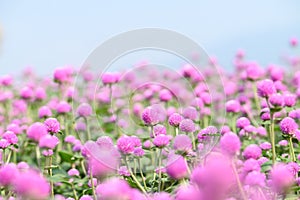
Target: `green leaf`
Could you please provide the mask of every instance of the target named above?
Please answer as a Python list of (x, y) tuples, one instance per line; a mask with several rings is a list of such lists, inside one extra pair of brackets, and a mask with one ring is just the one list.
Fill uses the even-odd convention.
[(70, 153), (65, 151), (59, 151), (59, 156), (60, 156), (62, 161), (70, 163), (73, 163), (77, 158), (73, 156), (74, 155)]

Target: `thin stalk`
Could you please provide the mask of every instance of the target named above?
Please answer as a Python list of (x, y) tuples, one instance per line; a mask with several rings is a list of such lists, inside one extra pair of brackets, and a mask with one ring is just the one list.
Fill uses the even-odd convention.
[(78, 200), (78, 197), (74, 186), (73, 181), (71, 184), (73, 193), (75, 200)]
[(275, 140), (274, 124), (274, 117), (273, 113), (271, 109), (271, 106), (267, 97), (266, 100), (268, 107), (270, 111), (270, 125), (269, 130), (271, 143), (272, 149), (272, 161), (273, 165), (275, 164), (276, 160), (276, 155)]
[(38, 144), (37, 143), (35, 148), (36, 154), (37, 164), (40, 169), (40, 165), (41, 167), (40, 163), (41, 165), (40, 160), (41, 156), (40, 151)]
[(192, 140), (193, 150), (196, 150), (196, 146), (194, 133), (193, 132), (190, 133), (191, 135)]
[[(51, 178), (52, 176), (52, 156), (48, 156), (50, 157), (47, 157), (49, 161), (48, 172), (48, 174)], [(54, 199), (54, 188), (53, 181), (50, 181), (51, 193), (51, 199)]]
[(91, 138), (90, 129), (88, 121), (86, 117), (84, 117), (85, 123), (86, 123), (87, 135), (87, 140), (90, 140)]
[(90, 178), (92, 189), (93, 199), (96, 200), (97, 200), (97, 196), (96, 196), (94, 183), (93, 178), (92, 170), (90, 167), (90, 174), (89, 172)]
[(243, 189), (243, 187), (240, 180), (236, 167), (234, 162), (234, 158), (232, 161), (232, 166), (234, 173), (238, 186), (240, 192), (242, 196), (242, 198), (243, 200), (247, 200), (247, 198)]
[(140, 183), (137, 179), (136, 177), (133, 173), (131, 169), (128, 164), (127, 159), (125, 156), (125, 160), (124, 158), (126, 166), (129, 171), (131, 175), (131, 176), (136, 183), (139, 189), (145, 194), (147, 194), (146, 190), (145, 189)]
[(10, 150), (7, 157), (6, 162), (7, 165), (10, 161), (11, 156), (12, 154), (12, 150), (10, 148)]
[(159, 179), (158, 188), (158, 192), (162, 191), (161, 190), (161, 181), (162, 183), (161, 178), (162, 174), (161, 170), (162, 160), (162, 149), (160, 149), (159, 152), (159, 158), (157, 159), (159, 159), (158, 163), (159, 173)]
[(257, 92), (257, 88), (256, 87), (255, 82), (252, 82), (252, 88), (253, 90), (255, 103), (256, 109), (258, 112), (260, 109), (260, 104)]
[(147, 190), (147, 185), (146, 184), (144, 175), (142, 171), (141, 165), (141, 161), (139, 157), (138, 160), (138, 162), (139, 168), (143, 183), (144, 186)]
[(293, 145), (292, 138), (293, 137), (289, 137), (289, 144), (290, 152), (291, 160), (292, 162), (296, 162), (296, 159)]

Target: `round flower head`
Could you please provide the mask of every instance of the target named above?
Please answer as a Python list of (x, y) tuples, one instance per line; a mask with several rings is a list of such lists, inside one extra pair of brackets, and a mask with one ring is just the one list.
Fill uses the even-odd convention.
[(68, 113), (71, 111), (71, 108), (70, 104), (64, 101), (61, 102), (57, 105), (56, 110), (59, 114), (63, 114)]
[(169, 176), (174, 179), (181, 179), (187, 176), (188, 172), (188, 168), (187, 164), (185, 160), (181, 155), (172, 154), (170, 155), (169, 155), (166, 168), (166, 171)]
[(48, 133), (47, 128), (45, 125), (39, 122), (37, 122), (33, 124), (27, 129), (27, 136), (31, 139), (37, 142), (39, 141), (41, 137), (42, 137)]
[(247, 126), (250, 125), (250, 120), (247, 118), (245, 117), (241, 117), (237, 119), (236, 124), (237, 127), (242, 129)]
[(153, 129), (153, 134), (155, 135), (151, 135), (151, 137), (155, 137), (161, 134), (166, 135), (166, 127), (160, 124), (158, 124), (154, 126)]
[(193, 120), (196, 120), (198, 116), (198, 112), (196, 108), (195, 107), (191, 107), (191, 106), (187, 108), (186, 107), (183, 111), (183, 115), (185, 119), (186, 118)]
[(142, 119), (146, 125), (152, 125), (152, 126), (158, 123), (159, 122), (159, 118), (158, 114), (159, 115), (156, 109), (155, 109), (150, 106), (145, 109), (144, 110), (142, 114)]
[(122, 176), (126, 176), (129, 177), (130, 176), (130, 172), (128, 170), (126, 166), (121, 166), (118, 170), (118, 174)]
[(99, 146), (104, 148), (108, 148), (108, 149), (113, 147), (114, 146), (113, 143), (112, 139), (108, 136), (102, 136), (98, 138), (96, 142)]
[(241, 108), (241, 107), (240, 103), (236, 100), (229, 100), (231, 101), (227, 101), (225, 107), (226, 105), (226, 111), (230, 113), (236, 113), (240, 112)]
[(44, 123), (46, 127), (48, 132), (51, 133), (58, 133), (60, 130), (60, 124), (56, 118), (50, 118), (46, 119)]
[(35, 91), (35, 99), (41, 101), (45, 99), (46, 99), (47, 95), (45, 89), (41, 87), (38, 87)]
[(189, 119), (185, 119), (181, 121), (179, 125), (180, 130), (184, 132), (194, 132), (195, 130), (195, 125), (193, 121)]
[(271, 184), (273, 188), (276, 192), (284, 192), (291, 186), (292, 186), (295, 180), (293, 175), (289, 170), (287, 166), (281, 163), (276, 165), (275, 165), (271, 171), (270, 174), (271, 182), (272, 180)]
[(20, 95), (22, 99), (31, 99), (33, 96), (33, 90), (29, 87), (25, 86), (27, 87), (22, 88), (20, 92)]
[(133, 150), (135, 151), (133, 152), (135, 156), (142, 157), (145, 153), (142, 147), (140, 146), (141, 147), (137, 147)]
[(0, 148), (3, 149), (7, 148), (10, 144), (6, 139), (0, 139)]
[(260, 171), (260, 165), (258, 161), (252, 158), (249, 159), (244, 162), (243, 170), (246, 172), (255, 171)]
[(284, 101), (284, 105), (288, 107), (291, 107), (295, 106), (297, 99), (296, 95), (288, 93), (283, 95)]
[(42, 147), (46, 148), (53, 149), (58, 145), (59, 141), (59, 139), (55, 136), (54, 136), (47, 134), (40, 138), (39, 143), (39, 147), (44, 148)]
[(271, 149), (271, 144), (268, 142), (264, 142), (260, 144), (260, 148), (263, 150), (267, 150)]
[(78, 200), (93, 200), (93, 198), (89, 195), (85, 195), (81, 196), (82, 197)]
[(15, 179), (18, 175), (18, 170), (15, 164), (11, 163), (9, 163), (9, 164), (1, 166), (0, 169), (0, 175), (1, 179), (0, 180), (0, 186), (9, 186)]
[(172, 98), (172, 94), (169, 90), (163, 89), (165, 90), (161, 90), (159, 94), (159, 99), (164, 102), (167, 102), (171, 100)]
[(13, 145), (18, 143), (18, 138), (14, 132), (8, 131), (6, 132), (2, 135), (2, 138), (7, 140), (11, 145)]
[(284, 104), (284, 99), (282, 95), (278, 93), (274, 94), (272, 94), (269, 98), (269, 102), (275, 107), (282, 107)]
[(290, 135), (294, 135), (295, 132), (298, 128), (298, 126), (294, 119), (293, 119), (289, 117), (285, 117), (285, 118), (281, 120), (280, 125), (280, 129), (282, 132), (282, 133)]
[(190, 138), (187, 135), (181, 134), (179, 135), (178, 135), (174, 138), (174, 142), (173, 146), (175, 150), (186, 152), (187, 152), (192, 149), (192, 142)]
[(168, 122), (171, 126), (178, 127), (180, 123), (183, 119), (183, 118), (180, 114), (176, 113), (172, 113), (174, 114), (170, 115), (170, 118), (169, 116)]
[(255, 159), (259, 159), (257, 158), (261, 157), (262, 153), (262, 151), (259, 146), (258, 146), (255, 144), (250, 144), (250, 146), (249, 144), (243, 152), (243, 156), (247, 159), (251, 158)]
[(68, 72), (65, 68), (57, 68), (56, 70), (55, 68), (54, 75), (54, 81), (58, 83), (61, 83), (68, 82), (70, 78), (69, 79), (70, 74)]
[(42, 106), (38, 111), (38, 114), (39, 118), (44, 118), (51, 117), (52, 116), (52, 112), (50, 108), (46, 106)]
[(135, 145), (131, 137), (124, 135), (125, 136), (121, 136), (117, 141), (117, 146), (120, 151), (124, 154), (129, 154), (133, 152), (135, 148)]
[(77, 109), (77, 112), (78, 116), (83, 117), (87, 117), (91, 115), (92, 113), (92, 108), (89, 104), (85, 103), (82, 103), (82, 105), (81, 103)]
[(191, 185), (184, 185), (180, 186), (178, 190), (176, 192), (176, 200), (203, 200), (207, 198), (204, 198), (199, 189), (195, 186), (190, 184)]
[(12, 85), (13, 81), (13, 77), (10, 75), (5, 75), (1, 77), (0, 76), (0, 81), (1, 85), (5, 86), (9, 86)]
[(267, 79), (257, 82), (257, 87), (258, 95), (261, 97), (268, 97), (275, 93), (276, 93), (276, 89), (274, 85), (274, 82), (273, 81), (269, 79)]
[(265, 187), (266, 183), (266, 178), (265, 174), (262, 173), (258, 171), (253, 171), (248, 174), (247, 175), (245, 179), (245, 184), (250, 186), (254, 186)]
[(47, 182), (45, 178), (35, 171), (31, 170), (28, 170), (21, 173), (15, 178), (13, 186), (16, 193), (21, 197), (23, 197), (20, 199), (47, 199), (49, 195), (50, 191), (50, 187), (48, 182)]
[(109, 72), (102, 74), (102, 75), (101, 79), (103, 84), (113, 84), (118, 82), (120, 77), (121, 76), (117, 73), (110, 73)]
[(156, 136), (153, 141), (153, 144), (158, 147), (160, 148), (164, 147), (168, 145), (170, 140), (169, 136), (161, 134), (157, 136)]
[(22, 129), (21, 128), (18, 124), (14, 123), (12, 123), (7, 126), (7, 131), (10, 131), (16, 134), (21, 134), (22, 133)]
[(68, 173), (69, 176), (79, 176), (80, 174), (78, 170), (74, 168), (73, 168), (69, 170)]
[(230, 155), (234, 155), (239, 151), (241, 147), (241, 143), (239, 138), (236, 134), (232, 132), (227, 132), (229, 133), (226, 133), (221, 137), (220, 144), (222, 151), (223, 151)]
[(294, 37), (290, 39), (290, 44), (292, 47), (296, 47), (298, 44), (298, 39), (295, 37)]

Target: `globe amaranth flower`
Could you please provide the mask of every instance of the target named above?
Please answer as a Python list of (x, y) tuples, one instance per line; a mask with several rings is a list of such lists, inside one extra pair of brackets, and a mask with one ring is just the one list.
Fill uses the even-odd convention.
[(41, 137), (42, 137), (48, 133), (47, 128), (45, 125), (39, 122), (37, 122), (33, 124), (27, 129), (27, 134), (28, 138), (29, 138), (37, 142), (39, 141)]
[(227, 101), (225, 105), (226, 109), (227, 112), (230, 113), (236, 113), (240, 112), (241, 108), (241, 107), (240, 103), (236, 100), (231, 100)]
[(166, 169), (167, 174), (172, 178), (175, 179), (181, 179), (187, 176), (188, 172), (188, 168), (187, 164), (185, 160), (181, 155), (172, 154), (168, 156), (167, 164)]
[(257, 90), (258, 94), (260, 97), (264, 97), (265, 98), (270, 96), (275, 93), (276, 93), (276, 89), (274, 85), (274, 82), (273, 81), (269, 79), (264, 79), (266, 80), (262, 80), (258, 82), (257, 83)]
[(9, 131), (5, 132), (2, 136), (2, 138), (7, 140), (11, 145), (17, 144), (18, 142), (18, 138), (15, 133), (11, 131)]
[(242, 129), (247, 126), (250, 125), (250, 120), (247, 118), (245, 117), (241, 117), (237, 119), (236, 124), (237, 127)]
[(243, 152), (243, 156), (247, 159), (251, 158), (255, 159), (259, 159), (257, 158), (261, 157), (262, 153), (262, 151), (260, 147), (255, 144), (251, 144), (247, 146)]
[(168, 120), (168, 122), (171, 126), (178, 127), (180, 123), (184, 118), (179, 114), (178, 113), (174, 113), (171, 115), (170, 116)]
[(166, 127), (160, 124), (158, 124), (154, 126), (153, 129), (153, 135), (151, 135), (151, 137), (155, 137), (161, 134), (166, 135), (167, 134), (166, 131)]
[(126, 135), (124, 135), (120, 137), (119, 138), (117, 141), (117, 146), (121, 153), (122, 152), (124, 154), (129, 154), (133, 152), (136, 146), (131, 137)]
[(153, 144), (158, 147), (160, 148), (164, 147), (168, 145), (170, 141), (170, 137), (167, 135), (161, 134), (157, 136), (156, 136), (153, 141)]
[(51, 133), (58, 133), (60, 130), (60, 124), (56, 118), (50, 118), (46, 119), (44, 123), (46, 127), (48, 132)]
[(59, 139), (56, 136), (47, 134), (40, 138), (39, 143), (39, 147), (44, 148), (54, 149), (58, 144), (59, 143)]
[(294, 135), (295, 132), (298, 128), (298, 126), (294, 119), (293, 119), (289, 117), (284, 117), (286, 118), (282, 119), (279, 125), (280, 126), (280, 130), (281, 130), (283, 134), (292, 135)]
[(227, 132), (229, 133), (225, 133), (221, 138), (220, 142), (220, 146), (222, 150), (223, 151), (230, 155), (234, 155), (238, 153), (241, 147), (241, 142), (239, 138), (236, 134), (232, 132)]
[(181, 131), (190, 133), (195, 131), (195, 125), (193, 121), (189, 119), (185, 119), (181, 121), (179, 125), (179, 128)]
[(158, 123), (159, 121), (159, 114), (156, 109), (155, 109), (150, 106), (145, 109), (144, 110), (142, 114), (142, 120), (144, 121), (145, 125), (150, 125), (152, 126)]
[(47, 106), (41, 106), (43, 107), (39, 108), (38, 113), (39, 118), (44, 118), (51, 117), (52, 116), (52, 112), (50, 108)]
[(87, 117), (91, 115), (92, 113), (92, 108), (89, 104), (85, 103), (82, 103), (82, 105), (81, 103), (77, 109), (77, 115), (81, 117)]
[(190, 107), (185, 108), (183, 111), (183, 117), (188, 119), (195, 120), (196, 120), (199, 114), (197, 113), (199, 113), (195, 107), (190, 106)]
[(179, 134), (181, 135), (177, 135), (174, 139), (174, 141), (173, 146), (175, 150), (186, 152), (190, 151), (192, 148), (192, 142), (190, 138), (187, 135), (183, 134)]

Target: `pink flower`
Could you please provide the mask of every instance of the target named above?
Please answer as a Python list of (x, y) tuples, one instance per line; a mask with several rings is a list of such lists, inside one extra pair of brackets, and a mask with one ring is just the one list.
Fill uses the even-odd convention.
[(272, 94), (269, 98), (269, 102), (275, 107), (282, 107), (284, 104), (284, 100), (283, 96), (279, 93), (275, 93), (277, 94)]
[(108, 136), (102, 136), (98, 138), (96, 142), (101, 148), (108, 148), (108, 149), (113, 147), (114, 144), (113, 143), (112, 139)]
[(298, 39), (295, 37), (294, 37), (290, 39), (290, 44), (292, 47), (296, 47), (298, 44)]
[(186, 152), (187, 152), (192, 149), (192, 142), (190, 138), (187, 135), (181, 134), (179, 135), (178, 135), (174, 138), (174, 142), (173, 146), (175, 150)]
[(125, 154), (129, 154), (133, 152), (136, 145), (134, 143), (131, 137), (130, 137), (126, 135), (122, 136), (117, 140), (117, 146), (120, 151)]
[(276, 89), (274, 85), (274, 82), (272, 80), (267, 79), (257, 82), (257, 87), (258, 95), (261, 97), (268, 97), (273, 94), (276, 93)]
[(221, 137), (220, 144), (222, 151), (223, 151), (230, 155), (235, 155), (239, 151), (241, 147), (241, 143), (239, 138), (236, 134), (232, 132), (227, 132), (229, 133), (226, 133)]
[(20, 94), (21, 98), (26, 99), (31, 99), (33, 96), (33, 90), (29, 87), (25, 86), (27, 87), (22, 88), (20, 92)]
[(6, 132), (2, 135), (2, 138), (7, 140), (11, 145), (13, 145), (18, 143), (18, 138), (14, 132), (8, 131)]
[(261, 157), (262, 153), (262, 150), (255, 144), (251, 144), (247, 146), (243, 152), (243, 156), (247, 159), (251, 158), (255, 159), (259, 159), (257, 158)]
[(297, 96), (293, 94), (287, 93), (283, 95), (284, 101), (284, 105), (288, 107), (292, 107), (295, 106), (297, 100)]
[(92, 108), (89, 104), (85, 103), (82, 103), (82, 105), (81, 103), (77, 109), (77, 115), (81, 117), (87, 117), (91, 115), (92, 115)]
[(50, 188), (49, 184), (48, 183), (45, 178), (35, 171), (31, 170), (27, 170), (27, 171), (22, 172), (17, 176), (16, 177), (14, 181), (13, 187), (16, 193), (23, 199), (45, 199), (49, 196)]
[(11, 185), (14, 181), (15, 179), (19, 174), (18, 170), (15, 164), (11, 163), (10, 164), (4, 165), (0, 167), (0, 186), (7, 186)]
[(293, 174), (288, 170), (287, 166), (281, 163), (274, 166), (270, 173), (270, 178), (272, 182), (271, 182), (273, 189), (277, 192), (285, 192), (291, 186), (292, 186), (295, 181)]
[(180, 155), (172, 154), (170, 155), (169, 155), (166, 168), (166, 171), (169, 176), (174, 179), (181, 179), (187, 176), (188, 171), (188, 167), (186, 162), (184, 158)]
[(176, 113), (174, 113), (169, 117), (168, 121), (171, 126), (178, 127), (180, 123), (183, 119), (183, 118), (180, 114)]
[(268, 150), (271, 149), (271, 144), (268, 142), (264, 142), (260, 144), (260, 148), (264, 150)]
[(39, 143), (39, 147), (44, 148), (42, 147), (46, 148), (53, 149), (58, 145), (59, 141), (59, 139), (55, 136), (54, 136), (47, 134), (40, 138)]
[(190, 107), (192, 106), (188, 107), (183, 110), (183, 114), (184, 118), (187, 118), (192, 120), (196, 120), (199, 114), (196, 108), (194, 107)]
[(165, 126), (161, 125), (162, 124), (158, 124), (153, 127), (153, 131), (154, 135), (152, 136), (151, 134), (151, 137), (155, 137), (161, 134), (166, 135), (166, 130)]
[(71, 111), (71, 107), (70, 104), (64, 101), (63, 101), (59, 103), (58, 104), (56, 108), (56, 110), (59, 114), (63, 114), (68, 113)]
[(236, 124), (237, 127), (242, 129), (247, 126), (250, 125), (250, 120), (247, 118), (245, 117), (241, 117), (237, 119)]
[(13, 81), (13, 77), (10, 75), (5, 75), (1, 77), (0, 76), (0, 81), (1, 85), (5, 86), (9, 86), (12, 85)]
[(80, 174), (78, 170), (74, 168), (73, 168), (69, 170), (68, 173), (69, 176), (79, 176)]
[(167, 102), (171, 100), (173, 95), (172, 94), (169, 90), (163, 89), (165, 90), (161, 90), (159, 94), (159, 99), (164, 102)]
[(179, 125), (180, 130), (184, 132), (194, 132), (195, 130), (195, 125), (193, 121), (189, 119), (185, 119), (181, 121)]
[(159, 118), (157, 110), (151, 107), (147, 107), (146, 110), (145, 108), (142, 114), (142, 120), (144, 121), (145, 125), (152, 125), (152, 126), (158, 123), (159, 122)]
[(198, 188), (196, 186), (192, 185), (184, 185), (180, 186), (176, 193), (176, 200), (195, 200), (193, 199), (201, 200), (205, 200), (205, 199)]
[(41, 100), (39, 101), (46, 99), (47, 95), (45, 89), (41, 87), (38, 87), (35, 91), (35, 96), (36, 100)]
[(7, 131), (10, 131), (15, 133), (16, 134), (21, 134), (22, 133), (22, 129), (21, 128), (18, 124), (12, 123), (7, 126)]
[(241, 107), (240, 103), (236, 100), (229, 100), (231, 101), (227, 101), (225, 107), (226, 105), (226, 111), (230, 113), (236, 113), (240, 112), (241, 108)]
[(118, 170), (118, 174), (122, 176), (126, 176), (129, 177), (130, 176), (130, 172), (128, 170), (126, 166), (121, 166)]
[(245, 178), (245, 181), (244, 181), (246, 185), (252, 186), (256, 186), (265, 187), (266, 183), (266, 178), (265, 174), (262, 173), (258, 171), (254, 171), (250, 172)]
[(289, 117), (284, 117), (286, 118), (282, 119), (279, 125), (280, 126), (280, 130), (281, 130), (283, 134), (292, 135), (293, 135), (298, 128), (298, 126), (294, 119), (293, 119)]
[(103, 85), (104, 84), (113, 84), (118, 82), (120, 77), (121, 76), (117, 73), (113, 73), (107, 72), (101, 75), (103, 76), (101, 77)]
[(38, 111), (38, 114), (39, 118), (44, 118), (51, 117), (52, 116), (52, 112), (50, 108), (46, 106), (42, 106)]
[(96, 189), (96, 192), (99, 197), (104, 200), (117, 199), (123, 200), (128, 199), (134, 199), (134, 192), (125, 180), (120, 179), (116, 178), (111, 178), (98, 185)]
[(27, 136), (31, 139), (37, 142), (41, 139), (40, 138), (47, 134), (47, 127), (43, 124), (39, 122), (37, 122), (33, 124), (27, 129)]
[(56, 118), (50, 118), (46, 119), (44, 123), (46, 127), (48, 132), (51, 133), (58, 133), (60, 130), (60, 124)]
[(158, 147), (160, 148), (164, 147), (168, 145), (170, 141), (170, 137), (166, 135), (162, 134), (161, 134), (157, 136), (156, 136), (153, 141), (153, 144)]

